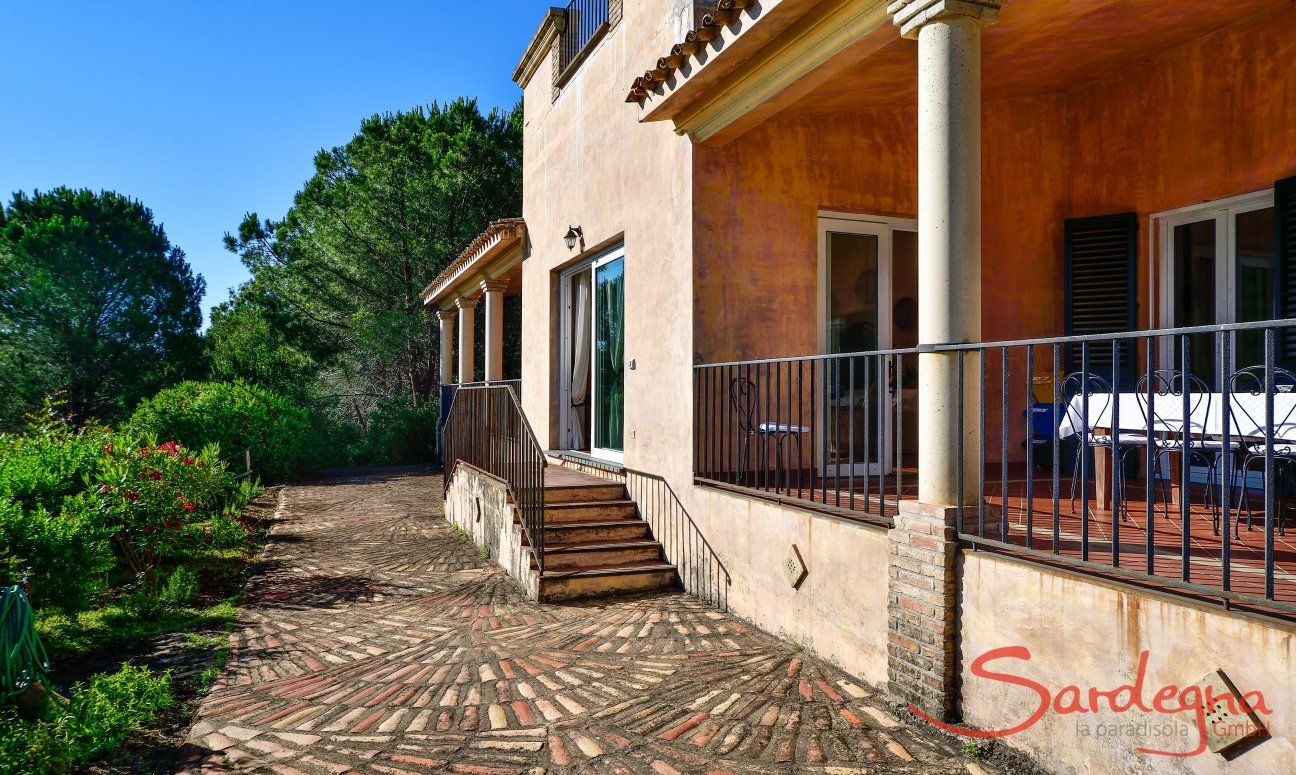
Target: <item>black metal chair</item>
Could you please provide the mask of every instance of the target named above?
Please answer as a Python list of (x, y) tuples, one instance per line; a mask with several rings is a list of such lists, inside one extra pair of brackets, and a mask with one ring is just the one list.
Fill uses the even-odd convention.
[[(1152, 474), (1160, 486), (1166, 516), (1169, 516), (1170, 493), (1162, 473), (1162, 461), (1167, 453), (1179, 453), (1204, 463), (1207, 468), (1207, 505), (1217, 516), (1219, 507), (1213, 496), (1215, 478), (1223, 447), (1221, 441), (1209, 433), (1207, 426), (1213, 392), (1203, 379), (1181, 370), (1165, 369), (1141, 375), (1136, 387), (1136, 395), (1146, 433), (1136, 433), (1122, 441), (1127, 448), (1125, 454), (1138, 449), (1154, 456)], [(1181, 497), (1190, 498), (1191, 481), (1181, 483)], [(1185, 391), (1189, 405), (1187, 417), (1181, 417)], [(1179, 411), (1166, 411), (1169, 406)], [(1149, 394), (1154, 397), (1149, 405)]]
[[(759, 405), (759, 392), (755, 382), (745, 377), (740, 376), (730, 379), (730, 403), (738, 418), (740, 438), (740, 481), (746, 482), (752, 439), (759, 439), (762, 465), (769, 466), (769, 441), (774, 440), (776, 465), (783, 460), (784, 443), (795, 442), (797, 466), (802, 464), (802, 436), (810, 432), (810, 427), (758, 419), (756, 415)], [(780, 484), (776, 473), (775, 489), (780, 489)]]
[[(1240, 474), (1241, 478), (1235, 522), (1235, 536), (1240, 522), (1244, 500), (1247, 514), (1247, 530), (1252, 530), (1253, 513), (1249, 497), (1248, 476), (1251, 466), (1258, 462), (1263, 472), (1266, 442), (1263, 436), (1265, 417), (1264, 408), (1248, 407), (1237, 399), (1230, 402), (1230, 423), (1241, 447), (1242, 463), (1241, 468), (1229, 473), (1231, 477)], [(1296, 401), (1285, 410), (1273, 414), (1274, 434), (1272, 458), (1279, 471), (1277, 519), (1279, 534), (1285, 535), (1285, 517), (1286, 496), (1296, 469), (1296, 439), (1291, 438), (1296, 430)], [(1234, 372), (1227, 383), (1232, 396), (1252, 395), (1256, 397), (1265, 396), (1265, 366), (1250, 366)], [(1273, 367), (1272, 372), (1274, 394), (1296, 394), (1296, 373), (1283, 368)], [(1248, 433), (1259, 429), (1261, 434)]]
[[(1083, 434), (1089, 448), (1106, 448), (1112, 451), (1114, 464), (1119, 459), (1118, 450), (1119, 446), (1109, 434), (1095, 433), (1092, 420), (1109, 409), (1113, 398), (1113, 392), (1110, 384), (1105, 378), (1093, 373), (1074, 372), (1066, 376), (1058, 386), (1058, 393), (1062, 398), (1061, 406), (1063, 414), (1078, 435)], [(1086, 443), (1077, 444), (1071, 479), (1070, 507), (1073, 513), (1081, 465), (1081, 458), (1084, 453)], [(1088, 395), (1087, 417), (1083, 416), (1082, 409), (1071, 406), (1076, 396)]]

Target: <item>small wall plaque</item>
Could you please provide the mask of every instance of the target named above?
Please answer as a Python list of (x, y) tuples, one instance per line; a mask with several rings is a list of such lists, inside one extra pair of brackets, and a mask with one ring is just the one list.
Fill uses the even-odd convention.
[(790, 545), (783, 562), (783, 569), (790, 586), (797, 590), (809, 573), (796, 545)]
[(1240, 744), (1266, 732), (1254, 711), (1244, 707), (1242, 695), (1222, 670), (1217, 669), (1196, 683), (1196, 687), (1200, 689), (1205, 703), (1208, 691), (1212, 702), (1205, 709), (1205, 730), (1208, 747), (1212, 752), (1222, 754)]

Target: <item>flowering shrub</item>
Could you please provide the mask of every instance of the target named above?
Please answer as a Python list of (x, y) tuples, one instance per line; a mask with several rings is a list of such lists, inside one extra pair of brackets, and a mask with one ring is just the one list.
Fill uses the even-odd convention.
[(93, 491), (123, 557), (138, 576), (147, 577), (160, 558), (173, 554), (185, 538), (185, 528), (220, 512), (231, 479), (223, 464), (218, 462), (215, 446), (196, 453), (172, 440), (158, 445), (107, 444), (102, 447), (98, 481)]

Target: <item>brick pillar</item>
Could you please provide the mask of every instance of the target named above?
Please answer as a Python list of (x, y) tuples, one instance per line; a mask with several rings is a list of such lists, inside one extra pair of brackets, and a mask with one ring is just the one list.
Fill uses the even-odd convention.
[(952, 720), (957, 709), (956, 682), (959, 668), (956, 649), (958, 589), (956, 575), (957, 539), (954, 508), (903, 501), (888, 536), (888, 688), (893, 699), (903, 704), (916, 706), (932, 716)]

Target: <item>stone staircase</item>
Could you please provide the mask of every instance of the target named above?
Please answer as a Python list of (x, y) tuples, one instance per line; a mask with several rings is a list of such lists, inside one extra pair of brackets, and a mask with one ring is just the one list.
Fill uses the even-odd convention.
[[(546, 470), (544, 572), (539, 574), (539, 597), (543, 602), (638, 592), (672, 587), (677, 584), (676, 568), (666, 560), (661, 544), (653, 538), (650, 526), (640, 517), (636, 504), (630, 499), (622, 482), (588, 475), (567, 467), (551, 464)], [(529, 553), (532, 574), (539, 572), (533, 553)]]

